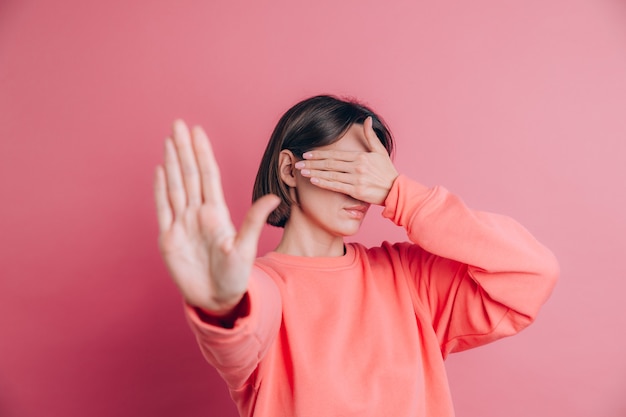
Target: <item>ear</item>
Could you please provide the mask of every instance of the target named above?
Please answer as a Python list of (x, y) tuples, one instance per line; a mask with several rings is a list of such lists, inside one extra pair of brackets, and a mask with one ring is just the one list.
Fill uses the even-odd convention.
[(291, 151), (287, 150), (282, 150), (279, 155), (279, 172), (281, 180), (288, 186), (292, 188), (296, 187), (296, 170), (294, 166), (296, 162), (296, 159)]

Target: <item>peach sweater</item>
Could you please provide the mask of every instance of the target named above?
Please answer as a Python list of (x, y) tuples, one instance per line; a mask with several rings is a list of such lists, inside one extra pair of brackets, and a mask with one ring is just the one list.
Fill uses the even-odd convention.
[(395, 182), (386, 200), (383, 215), (406, 229), (411, 243), (388, 244), (368, 249), (358, 244), (347, 244), (345, 256), (330, 258), (309, 258), (270, 253), (256, 260), (245, 301), (249, 307), (230, 330), (205, 323), (191, 306), (186, 308), (189, 321), (204, 355), (225, 380), (241, 416), (270, 417), (370, 416), (417, 417), (445, 417), (454, 415), (444, 364), (447, 354), (481, 345), (518, 332), (532, 322), (551, 292), (558, 275), (558, 265), (553, 255), (516, 222), (504, 216), (469, 210), (459, 199), (441, 187), (428, 188), (401, 175)]

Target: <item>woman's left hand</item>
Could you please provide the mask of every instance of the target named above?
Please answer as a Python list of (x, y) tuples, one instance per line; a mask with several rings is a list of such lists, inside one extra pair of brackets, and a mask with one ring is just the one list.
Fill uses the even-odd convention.
[(311, 183), (321, 188), (346, 194), (358, 200), (368, 203), (382, 205), (386, 198), (392, 185), (398, 174), (385, 148), (376, 135), (372, 127), (372, 120), (369, 116), (364, 122), (363, 127), (367, 151), (313, 150), (302, 155), (305, 160), (295, 164), (295, 168), (299, 169), (303, 176), (310, 178)]

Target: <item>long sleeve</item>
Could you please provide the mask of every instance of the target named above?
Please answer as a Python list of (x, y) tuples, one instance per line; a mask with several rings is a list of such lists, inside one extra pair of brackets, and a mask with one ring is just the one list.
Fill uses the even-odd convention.
[(201, 319), (193, 307), (185, 305), (188, 321), (196, 337), (201, 350), (207, 361), (216, 368), (231, 390), (237, 390), (247, 383), (276, 336), (280, 325), (281, 317), (281, 299), (280, 294), (274, 282), (262, 271), (256, 267), (252, 271), (247, 293), (249, 309), (247, 315), (237, 319), (233, 328), (228, 329), (209, 324)]
[(430, 318), (444, 355), (487, 343), (493, 340), (516, 333), (532, 322), (554, 287), (559, 271), (558, 263), (550, 251), (543, 246), (523, 227), (506, 216), (469, 210), (460, 199), (441, 187), (428, 188), (401, 175), (396, 180), (386, 200), (383, 215), (406, 229), (410, 240), (416, 245), (399, 245), (413, 278), (414, 304), (423, 306)]

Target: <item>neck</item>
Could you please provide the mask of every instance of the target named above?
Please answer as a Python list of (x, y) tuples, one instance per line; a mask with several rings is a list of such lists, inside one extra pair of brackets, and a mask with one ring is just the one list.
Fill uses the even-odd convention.
[(344, 243), (343, 236), (339, 236), (333, 235), (313, 224), (306, 221), (298, 210), (292, 210), (289, 220), (285, 226), (283, 234), (280, 242), (275, 251), (281, 253), (295, 256), (314, 257), (335, 257), (344, 255)]

